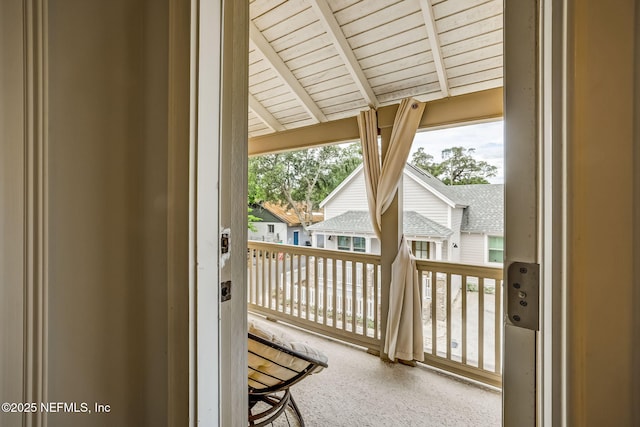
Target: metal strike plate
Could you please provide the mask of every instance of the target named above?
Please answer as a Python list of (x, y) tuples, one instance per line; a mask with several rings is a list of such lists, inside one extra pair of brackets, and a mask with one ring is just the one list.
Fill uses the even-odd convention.
[(532, 330), (539, 330), (539, 265), (534, 263), (514, 262), (508, 267), (507, 314), (513, 325)]
[(227, 233), (223, 233), (221, 236), (221, 254), (225, 254), (229, 252), (229, 234)]
[(232, 282), (230, 281), (224, 281), (226, 282), (221, 282), (221, 292), (220, 294), (221, 302), (223, 302), (227, 301), (231, 299), (231, 286)]

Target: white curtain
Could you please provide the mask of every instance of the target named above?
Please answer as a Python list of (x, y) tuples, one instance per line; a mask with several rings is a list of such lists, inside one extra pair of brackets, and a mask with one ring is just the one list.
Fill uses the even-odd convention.
[[(387, 210), (395, 195), (417, 129), (426, 104), (410, 99), (404, 99), (400, 105), (395, 117), (388, 149), (384, 158), (380, 161), (377, 137), (377, 116), (374, 110), (361, 112), (358, 120), (363, 152), (363, 159), (368, 201), (373, 225), (376, 235), (380, 238), (381, 215)], [(420, 294), (418, 277), (414, 259), (403, 235), (395, 260), (392, 265), (392, 273), (387, 328), (385, 332), (385, 351), (391, 360), (401, 359), (406, 360), (423, 360), (423, 335)]]
[(375, 234), (379, 240), (381, 236), (380, 229), (380, 221), (377, 217), (377, 198), (378, 184), (381, 170), (380, 159), (378, 148), (378, 142), (377, 115), (375, 110), (371, 109), (366, 111), (362, 111), (358, 119), (359, 130), (363, 154), (363, 163), (368, 202), (369, 210)]

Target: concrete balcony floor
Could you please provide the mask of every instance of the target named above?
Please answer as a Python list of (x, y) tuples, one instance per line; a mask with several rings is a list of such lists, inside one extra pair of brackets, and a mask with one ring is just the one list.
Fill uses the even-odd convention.
[[(308, 427), (350, 426), (365, 427), (419, 427), (442, 426), (497, 427), (501, 425), (501, 395), (499, 391), (445, 374), (421, 365), (411, 367), (395, 363), (386, 363), (361, 348), (335, 341), (280, 323), (268, 322), (269, 327), (281, 332), (294, 340), (303, 342), (320, 350), (328, 356), (329, 368), (308, 377), (292, 387), (292, 393)], [(282, 416), (274, 426), (298, 425), (289, 418)]]

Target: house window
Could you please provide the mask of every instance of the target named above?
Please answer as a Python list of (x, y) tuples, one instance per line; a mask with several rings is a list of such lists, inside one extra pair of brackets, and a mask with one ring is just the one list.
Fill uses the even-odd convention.
[(412, 251), (415, 257), (419, 259), (429, 259), (429, 242), (423, 241), (413, 241), (412, 244)]
[(351, 250), (351, 237), (347, 236), (338, 236), (338, 250), (352, 251)]
[(488, 236), (488, 262), (495, 263), (503, 263), (504, 257), (503, 258), (504, 246), (503, 236)]
[(275, 226), (272, 224), (268, 224), (268, 233), (274, 233), (275, 229)]
[(366, 242), (365, 238), (361, 237), (353, 237), (353, 251), (356, 252), (366, 252)]

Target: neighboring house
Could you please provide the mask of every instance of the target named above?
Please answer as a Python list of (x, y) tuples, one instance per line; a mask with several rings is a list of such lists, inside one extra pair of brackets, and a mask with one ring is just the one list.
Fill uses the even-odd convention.
[[(251, 214), (262, 220), (252, 223), (256, 231), (249, 230), (248, 240), (253, 240), (277, 243), (283, 243), (300, 246), (311, 246), (311, 236), (304, 229), (298, 217), (293, 210), (276, 204), (266, 202), (261, 204), (257, 204), (250, 206), (252, 210)], [(316, 212), (312, 212), (313, 217), (312, 222), (322, 221), (323, 217), (322, 213)]]
[[(445, 260), (471, 264), (503, 264), (503, 196), (504, 186), (500, 184), (484, 184), (449, 186), (428, 173), (408, 163), (403, 170), (403, 231), (416, 257), (424, 259)], [(361, 165), (337, 187), (319, 206), (324, 207), (325, 220), (308, 228), (312, 233), (312, 246), (360, 252), (380, 253), (380, 243), (373, 231), (367, 201), (363, 169)]]

